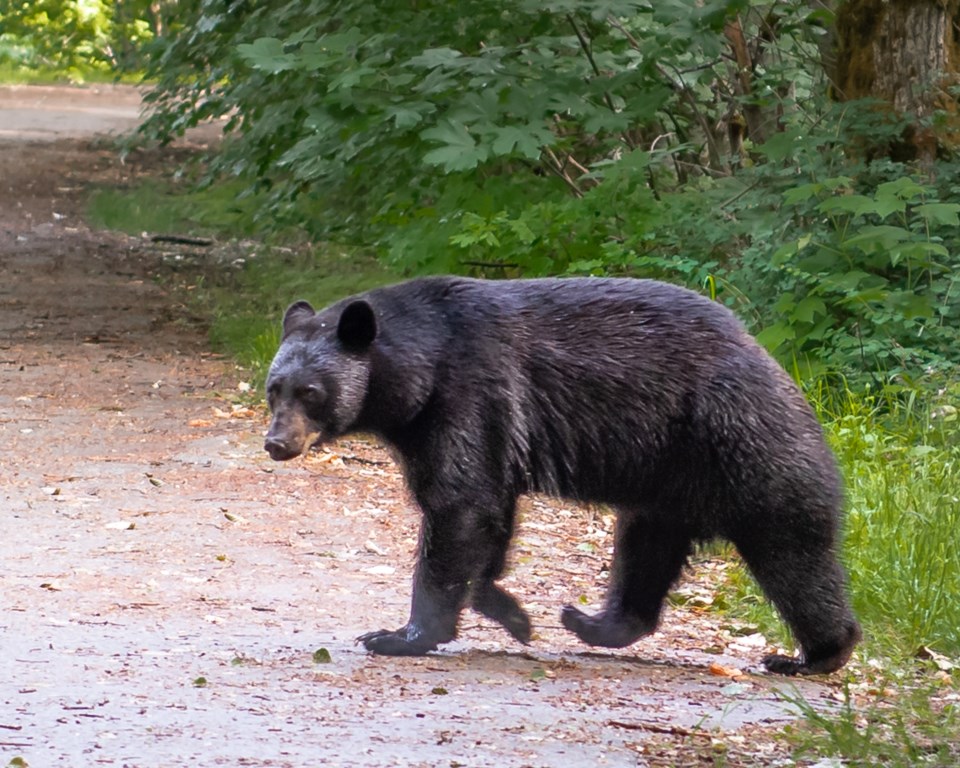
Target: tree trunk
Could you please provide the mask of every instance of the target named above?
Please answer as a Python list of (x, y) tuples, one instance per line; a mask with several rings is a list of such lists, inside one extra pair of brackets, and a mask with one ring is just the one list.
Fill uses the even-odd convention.
[(891, 153), (901, 159), (915, 160), (931, 165), (939, 149), (953, 149), (960, 144), (960, 120), (955, 97), (948, 90), (960, 81), (960, 55), (954, 25), (958, 22), (959, 0), (848, 0), (839, 9), (836, 24), (837, 50), (834, 82), (838, 98), (845, 100), (873, 97), (889, 104), (895, 114), (908, 120), (910, 125), (902, 138), (902, 146), (891, 148)]
[[(736, 16), (727, 23), (724, 32), (730, 46), (733, 60), (736, 66), (735, 88), (738, 96), (744, 99), (743, 116), (747, 134), (755, 144), (762, 144), (768, 137), (771, 120), (767, 119), (763, 111), (753, 98), (755, 67), (755, 63), (745, 38), (740, 18)], [(740, 142), (735, 139), (735, 132), (731, 130), (731, 152), (736, 155), (741, 153)], [(758, 45), (758, 53), (763, 51)]]

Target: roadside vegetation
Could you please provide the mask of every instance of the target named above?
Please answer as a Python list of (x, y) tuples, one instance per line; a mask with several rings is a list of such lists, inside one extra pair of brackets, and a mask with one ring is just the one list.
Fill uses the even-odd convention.
[(167, 15), (176, 10), (176, 0), (0, 0), (0, 83), (84, 83), (122, 80), (133, 82), (140, 81), (150, 46), (167, 29)]
[[(956, 88), (948, 78), (925, 84), (937, 98), (922, 110), (895, 110), (896, 94), (858, 90), (853, 85), (878, 32), (897, 34), (895, 11), (871, 2), (552, 2), (425, 4), (282, 0), (234, 8), (219, 0), (181, 2), (142, 60), (154, 87), (144, 141), (167, 140), (205, 119), (223, 118), (227, 137), (217, 154), (188, 172), (121, 193), (104, 190), (91, 201), (94, 219), (120, 230), (212, 235), (222, 242), (252, 241), (221, 261), (207, 259), (190, 291), (210, 317), (212, 339), (261, 376), (276, 347), (282, 308), (298, 297), (321, 305), (339, 296), (415, 274), (449, 272), (498, 277), (587, 274), (657, 277), (702, 290), (734, 309), (804, 387), (819, 413), (847, 478), (848, 505), (844, 556), (866, 640), (842, 683), (840, 708), (826, 715), (796, 701), (807, 717), (786, 735), (801, 756), (836, 756), (846, 765), (952, 765), (960, 762), (960, 213)], [(781, 626), (744, 571), (734, 571), (720, 604), (782, 644)], [(913, 12), (958, 14), (958, 2), (912, 3)], [(904, 51), (938, 42), (910, 38)]]

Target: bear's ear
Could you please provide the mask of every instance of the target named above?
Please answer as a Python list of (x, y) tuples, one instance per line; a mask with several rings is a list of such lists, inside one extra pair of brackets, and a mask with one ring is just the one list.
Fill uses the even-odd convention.
[(341, 314), (338, 325), (338, 338), (346, 347), (354, 349), (364, 349), (372, 343), (377, 333), (377, 324), (373, 309), (367, 301), (361, 300), (356, 300), (347, 305)]
[(306, 301), (300, 300), (289, 306), (285, 313), (283, 320), (283, 339), (316, 315), (315, 311), (311, 305)]

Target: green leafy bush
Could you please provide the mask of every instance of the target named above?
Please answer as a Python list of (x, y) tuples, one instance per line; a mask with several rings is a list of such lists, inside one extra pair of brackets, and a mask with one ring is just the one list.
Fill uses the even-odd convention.
[[(160, 41), (153, 71), (155, 112), (146, 133), (165, 139), (208, 117), (225, 116), (230, 137), (211, 172), (244, 177), (261, 202), (254, 217), (260, 227), (299, 227), (313, 238), (361, 247), (384, 258), (397, 273), (458, 272), (489, 275), (603, 274), (653, 276), (697, 287), (708, 281), (798, 377), (841, 372), (852, 387), (876, 380), (944, 386), (960, 361), (956, 188), (907, 166), (869, 158), (869, 149), (897, 137), (904, 127), (874, 104), (829, 104), (825, 76), (810, 65), (830, 16), (799, 0), (766, 5), (738, 0), (588, 3), (557, 0), (416, 4), (283, 0), (240, 7), (225, 0), (198, 0), (185, 4), (179, 32)], [(750, 90), (726, 57), (731, 30), (740, 30), (755, 46)], [(751, 120), (753, 133), (744, 143), (733, 137), (739, 120)], [(950, 179), (953, 167), (944, 164), (937, 178)]]
[(779, 294), (771, 308), (779, 315), (759, 336), (771, 349), (783, 349), (794, 357), (803, 357), (815, 373), (855, 361), (859, 370), (895, 372), (924, 371), (928, 373), (957, 364), (960, 339), (960, 272), (956, 236), (960, 204), (942, 201), (939, 190), (913, 176), (905, 175), (867, 187), (846, 175), (798, 185), (785, 192), (783, 211), (793, 225), (790, 239), (771, 254), (752, 265), (759, 273), (768, 272)]

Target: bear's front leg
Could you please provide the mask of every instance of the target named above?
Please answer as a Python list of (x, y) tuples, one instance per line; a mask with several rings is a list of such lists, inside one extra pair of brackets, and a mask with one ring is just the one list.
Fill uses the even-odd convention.
[[(516, 493), (502, 478), (489, 476), (484, 472), (487, 468), (477, 455), (479, 442), (474, 439), (473, 432), (454, 420), (459, 426), (453, 433), (441, 432), (415, 457), (406, 457), (408, 482), (423, 514), (415, 575), (410, 618), (404, 626), (394, 631), (380, 630), (362, 635), (358, 640), (371, 652), (387, 655), (423, 655), (456, 638), (459, 615), (468, 604), (500, 623), (520, 642), (529, 642), (531, 631), (529, 619), (515, 599), (494, 583), (502, 574), (512, 532)], [(464, 436), (470, 436), (468, 444), (463, 444)]]
[(513, 596), (491, 581), (481, 579), (472, 585), (471, 605), (474, 609), (489, 618), (497, 622), (507, 630), (516, 640), (525, 645), (530, 643), (532, 636), (532, 626), (528, 615)]
[(440, 584), (430, 572), (429, 563), (420, 560), (414, 580), (411, 614), (407, 624), (396, 630), (378, 630), (361, 635), (356, 639), (368, 650), (379, 655), (404, 656), (420, 656), (436, 649), (439, 644), (455, 639), (458, 619), (466, 601), (467, 581)]
[(459, 617), (469, 600), (470, 586), (487, 560), (488, 538), (482, 534), (483, 507), (472, 500), (460, 497), (448, 498), (444, 492), (449, 487), (445, 484), (432, 483), (417, 489), (416, 496), (423, 512), (409, 621), (404, 626), (394, 631), (380, 630), (364, 634), (357, 639), (371, 652), (386, 655), (423, 655), (456, 638)]

